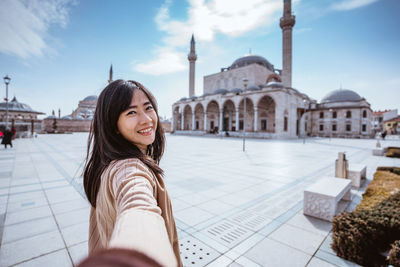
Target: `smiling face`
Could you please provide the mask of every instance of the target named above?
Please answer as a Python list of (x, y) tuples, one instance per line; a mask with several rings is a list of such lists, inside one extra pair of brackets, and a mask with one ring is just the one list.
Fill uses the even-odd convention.
[(146, 95), (143, 91), (139, 89), (135, 89), (133, 93), (132, 100), (130, 105), (127, 110), (123, 111), (119, 116), (117, 124), (118, 130), (123, 137), (135, 145), (145, 154), (146, 152), (147, 146), (153, 143), (155, 139), (155, 134), (157, 127), (157, 115), (154, 108)]

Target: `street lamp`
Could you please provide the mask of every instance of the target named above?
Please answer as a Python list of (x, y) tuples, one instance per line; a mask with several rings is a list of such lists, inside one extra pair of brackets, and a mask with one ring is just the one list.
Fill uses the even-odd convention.
[[(244, 103), (244, 109), (243, 126), (243, 151), (245, 151), (245, 140), (246, 128), (245, 130), (246, 124), (246, 96), (245, 94)], [(247, 78), (243, 78), (244, 92), (246, 91), (248, 83), (248, 79)]]
[(9, 76), (7, 75), (3, 78), (6, 85), (6, 130), (8, 127), (8, 85), (10, 82), (11, 78), (7, 77)]
[(329, 108), (330, 116), (330, 122), (329, 137), (329, 141), (331, 141), (332, 131), (332, 125), (333, 115), (332, 111), (334, 110), (330, 109)]

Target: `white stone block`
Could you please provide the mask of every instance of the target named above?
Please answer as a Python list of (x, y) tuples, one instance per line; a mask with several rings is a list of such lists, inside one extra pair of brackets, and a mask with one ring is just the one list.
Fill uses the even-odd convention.
[(309, 187), (304, 191), (303, 214), (319, 218), (324, 220), (331, 221), (336, 214), (337, 210), (337, 206), (338, 202), (342, 199), (351, 200), (351, 181), (348, 179), (339, 178), (335, 177), (325, 177)]
[(348, 175), (348, 180), (349, 178), (352, 182), (352, 186), (359, 188), (365, 180), (366, 178), (366, 165), (360, 164), (349, 164)]
[(385, 152), (384, 148), (375, 148), (377, 149), (373, 149), (373, 153), (371, 153), (375, 156), (382, 156), (386, 153)]

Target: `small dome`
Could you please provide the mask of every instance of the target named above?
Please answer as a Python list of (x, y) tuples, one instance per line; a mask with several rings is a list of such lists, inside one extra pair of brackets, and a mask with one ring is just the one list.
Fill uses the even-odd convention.
[(197, 99), (197, 96), (193, 96), (191, 97), (189, 98), (193, 100)]
[(281, 82), (277, 82), (274, 81), (270, 82), (267, 84), (267, 87), (283, 87), (283, 84)]
[(233, 88), (235, 89), (231, 89), (230, 92), (235, 93), (241, 93), (242, 91), (242, 90), (238, 88)]
[(178, 101), (184, 101), (188, 99), (185, 97), (182, 98)]
[(65, 116), (64, 116), (60, 119), (66, 120), (70, 120), (73, 118), (69, 115)]
[(332, 91), (325, 96), (321, 101), (321, 103), (341, 102), (350, 101), (360, 101), (361, 99), (360, 95), (359, 95), (355, 92), (351, 90), (345, 89), (340, 89)]
[(49, 115), (51, 116), (48, 116), (44, 119), (56, 119), (58, 118), (54, 115)]
[(255, 85), (251, 85), (247, 87), (247, 90), (260, 90), (261, 88), (259, 86)]
[(225, 94), (229, 92), (227, 89), (216, 89), (214, 92), (214, 94)]
[(205, 93), (201, 96), (203, 97), (211, 95), (210, 93)]
[[(18, 102), (15, 96), (14, 97), (9, 103), (8, 101), (8, 110), (11, 111), (29, 113), (40, 114), (44, 114), (44, 113), (36, 111), (33, 110), (29, 105), (22, 103)], [(7, 109), (7, 103), (5, 102), (1, 102), (0, 105), (0, 110), (2, 111), (6, 111)]]
[(91, 96), (87, 96), (87, 97), (82, 100), (84, 101), (97, 101), (98, 97), (95, 95), (89, 95)]
[(246, 55), (235, 60), (229, 68), (229, 69), (233, 69), (256, 63), (265, 67), (271, 71), (273, 72), (274, 70), (274, 68), (272, 64), (268, 62), (265, 58), (257, 55), (253, 55), (249, 54), (251, 55)]

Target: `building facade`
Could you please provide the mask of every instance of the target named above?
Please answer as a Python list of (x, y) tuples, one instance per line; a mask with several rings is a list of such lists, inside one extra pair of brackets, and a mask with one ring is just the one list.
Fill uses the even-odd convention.
[[(42, 115), (46, 113), (33, 110), (29, 105), (22, 103), (17, 101), (15, 96), (8, 104), (8, 128), (15, 128), (17, 137), (25, 137), (30, 136), (36, 132), (41, 132), (42, 129), (41, 120), (37, 118), (38, 115)], [(6, 115), (7, 105), (5, 101), (0, 104), (0, 130), (3, 131), (6, 129)]]
[(203, 95), (197, 96), (193, 95), (194, 77), (194, 65), (197, 58), (194, 37), (192, 36), (188, 58), (190, 63), (189, 98), (184, 97), (172, 105), (172, 132), (176, 134), (202, 135), (211, 133), (216, 134), (234, 136), (244, 136), (264, 138), (295, 138), (305, 136), (364, 137), (370, 137), (372, 132), (371, 122), (372, 118), (372, 112), (369, 103), (352, 90), (341, 89), (332, 91), (319, 103), (305, 94), (292, 87), (292, 29), (295, 23), (295, 17), (291, 11), (291, 0), (284, 0), (284, 9), (280, 24), (282, 31), (282, 70), (276, 68), (264, 57), (257, 55), (246, 55), (235, 60), (230, 66), (222, 68), (220, 72), (204, 76), (203, 85)]

